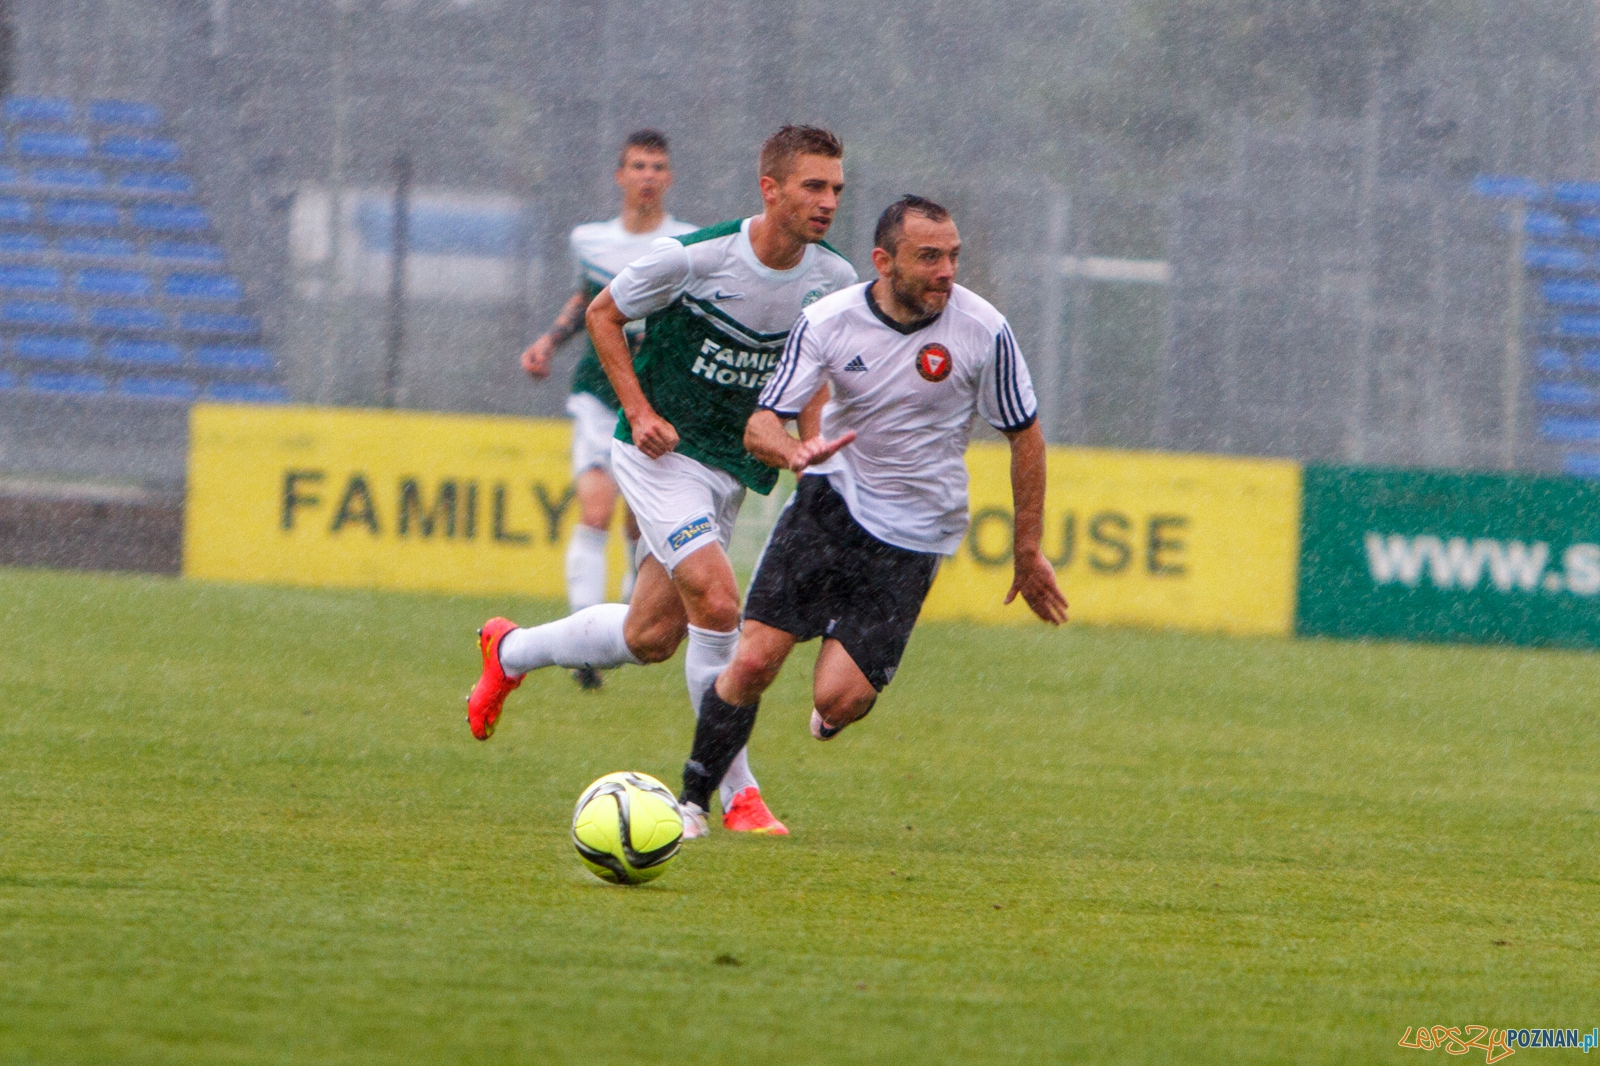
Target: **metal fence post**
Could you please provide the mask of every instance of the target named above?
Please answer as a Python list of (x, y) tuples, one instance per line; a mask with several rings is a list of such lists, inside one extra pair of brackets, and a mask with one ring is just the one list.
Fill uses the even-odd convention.
[(1524, 285), (1523, 270), (1524, 242), (1527, 208), (1526, 202), (1519, 198), (1512, 201), (1510, 255), (1508, 266), (1508, 298), (1504, 355), (1502, 371), (1502, 420), (1501, 463), (1506, 470), (1516, 470), (1518, 463), (1523, 353)]
[(409, 225), (412, 167), (410, 157), (402, 153), (396, 155), (393, 166), (395, 189), (392, 226), (391, 269), (388, 306), (389, 325), (384, 378), (384, 406), (390, 408), (397, 406), (404, 332), (405, 269), (409, 242)]

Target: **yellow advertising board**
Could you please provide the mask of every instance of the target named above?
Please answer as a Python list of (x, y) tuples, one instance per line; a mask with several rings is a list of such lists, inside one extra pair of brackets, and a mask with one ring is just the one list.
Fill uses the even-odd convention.
[[(570, 467), (570, 423), (557, 420), (329, 408), (197, 405), (192, 414), (183, 572), (196, 578), (285, 584), (518, 594), (559, 599), (565, 595), (564, 547), (577, 516)], [(1286, 461), (1051, 448), (1043, 546), (1058, 569), (1075, 621), (1240, 633), (1285, 634), (1292, 630), (1300, 516), (1300, 470)], [(1012, 516), (1007, 445), (980, 441), (970, 448), (972, 526), (957, 555), (944, 563), (922, 617), (1025, 624), (1033, 617), (1024, 604), (1001, 605), (1010, 581)], [(610, 569), (613, 596), (622, 573), (622, 537), (612, 537)]]
[[(1289, 461), (1066, 448), (1049, 449), (1044, 543), (1069, 601), (1072, 621), (1247, 634), (1286, 634), (1292, 632), (1300, 519), (1301, 468)], [(969, 449), (972, 526), (958, 553), (943, 565), (921, 617), (1024, 624), (1034, 618), (1020, 599), (1007, 608), (1001, 605), (1011, 581), (1012, 505), (1007, 444), (978, 442)]]
[[(577, 516), (570, 466), (570, 423), (553, 420), (327, 408), (201, 405), (192, 409), (183, 573), (195, 578), (289, 584), (518, 594), (564, 598), (564, 546)], [(622, 537), (612, 537), (610, 571), (614, 587), (622, 575)]]

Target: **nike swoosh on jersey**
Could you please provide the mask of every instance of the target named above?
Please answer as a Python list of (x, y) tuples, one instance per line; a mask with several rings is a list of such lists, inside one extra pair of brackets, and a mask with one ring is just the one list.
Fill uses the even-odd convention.
[(719, 289), (714, 292), (711, 297), (711, 301), (725, 301), (745, 298), (743, 293), (724, 293)]

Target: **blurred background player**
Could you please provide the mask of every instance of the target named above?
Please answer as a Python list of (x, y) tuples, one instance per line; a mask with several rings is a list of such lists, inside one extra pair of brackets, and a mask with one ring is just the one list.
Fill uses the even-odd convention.
[[(703, 836), (710, 793), (752, 730), (761, 698), (797, 641), (825, 638), (814, 671), (813, 735), (824, 741), (867, 713), (895, 673), (942, 557), (956, 552), (969, 527), (965, 451), (975, 414), (1009, 439), (1014, 511), (1014, 579), (1005, 603), (1020, 595), (1042, 621), (1065, 622), (1068, 607), (1041, 547), (1046, 452), (1029, 375), (1005, 318), (988, 301), (954, 282), (962, 242), (948, 211), (930, 200), (906, 195), (882, 213), (875, 232), (873, 259), (879, 278), (815, 302), (791, 330), (783, 358), (748, 423), (744, 444), (763, 463), (802, 474), (765, 548), (749, 590), (742, 633), (733, 662), (705, 692), (683, 783), (684, 837)], [(788, 435), (783, 423), (814, 403), (822, 385), (831, 389), (819, 436), (803, 441)]]
[[(803, 308), (857, 280), (850, 263), (821, 243), (833, 220), (843, 187), (842, 146), (832, 132), (809, 126), (785, 126), (763, 144), (758, 169), (764, 213), (655, 243), (649, 254), (622, 269), (586, 312), (590, 335), (625, 412), (612, 445), (612, 470), (648, 547), (629, 606), (602, 604), (540, 627), (519, 629), (506, 619), (490, 619), (479, 633), (484, 670), (469, 700), (469, 723), (480, 740), (492, 732), (505, 697), (529, 670), (555, 665), (595, 668), (667, 660), (688, 635), (684, 675), (694, 709), (731, 658), (738, 641), (739, 593), (726, 548), (747, 487), (768, 494), (777, 473), (744, 450), (744, 429), (762, 389), (771, 379), (790, 329)], [(720, 787), (724, 828), (776, 834), (788, 832), (763, 803), (743, 742), (723, 762), (713, 788)], [(626, 345), (625, 324), (648, 315), (650, 326), (636, 358)]]
[[(581, 224), (571, 231), (570, 248), (577, 271), (577, 290), (563, 306), (550, 330), (528, 347), (521, 356), (522, 366), (537, 379), (547, 377), (556, 350), (583, 328), (584, 313), (590, 302), (624, 266), (645, 253), (656, 239), (689, 233), (697, 227), (680, 221), (665, 211), (664, 196), (673, 183), (668, 138), (654, 129), (633, 132), (624, 142), (614, 180), (622, 192), (622, 213), (612, 220)], [(566, 409), (573, 417), (572, 466), (578, 514), (567, 548), (564, 571), (571, 613), (605, 602), (607, 583), (607, 546), (618, 493), (611, 471), (610, 444), (619, 412), (618, 400), (601, 366), (591, 341), (585, 336), (583, 351), (575, 365)], [(624, 506), (625, 570), (621, 596), (624, 603), (631, 597), (639, 532), (631, 514)], [(584, 689), (597, 689), (603, 684), (598, 669), (584, 666), (571, 672)], [(643, 336), (643, 321), (629, 323), (626, 336), (635, 350)]]

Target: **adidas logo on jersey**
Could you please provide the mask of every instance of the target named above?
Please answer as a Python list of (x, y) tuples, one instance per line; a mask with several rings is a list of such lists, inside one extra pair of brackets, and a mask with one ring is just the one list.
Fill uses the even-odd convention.
[(866, 372), (868, 368), (859, 355), (852, 358), (843, 369), (847, 372)]

